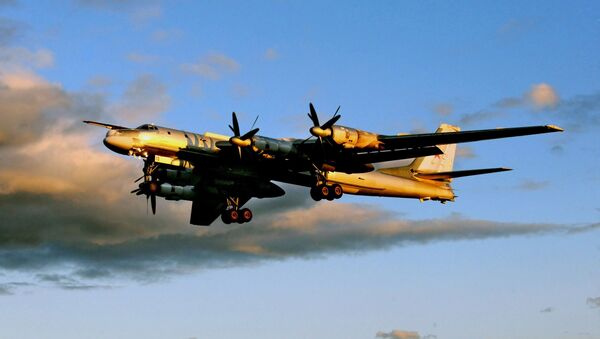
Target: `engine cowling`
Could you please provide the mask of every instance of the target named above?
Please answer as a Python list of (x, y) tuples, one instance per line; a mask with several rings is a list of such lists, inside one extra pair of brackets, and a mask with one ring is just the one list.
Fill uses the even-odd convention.
[(271, 155), (277, 155), (284, 156), (289, 155), (295, 152), (296, 150), (292, 142), (284, 140), (277, 139), (259, 136), (255, 136), (253, 139), (253, 147), (256, 151), (265, 153)]
[(194, 186), (181, 186), (173, 185), (168, 183), (164, 183), (160, 185), (160, 189), (158, 190), (157, 195), (163, 197), (168, 200), (194, 200), (198, 193), (194, 190)]
[(331, 137), (335, 143), (345, 148), (372, 149), (381, 149), (382, 145), (382, 142), (378, 140), (378, 134), (342, 126), (331, 126)]
[(191, 169), (183, 169), (179, 170), (175, 169), (159, 169), (159, 177), (164, 181), (168, 182), (172, 184), (183, 183), (190, 183), (194, 177), (193, 173)]

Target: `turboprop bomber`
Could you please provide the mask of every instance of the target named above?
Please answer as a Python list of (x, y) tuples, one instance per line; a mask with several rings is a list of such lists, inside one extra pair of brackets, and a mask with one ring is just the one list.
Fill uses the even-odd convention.
[[(251, 198), (276, 198), (284, 195), (285, 191), (274, 182), (280, 182), (308, 187), (312, 198), (317, 201), (339, 199), (345, 194), (410, 198), (446, 202), (456, 200), (450, 183), (456, 178), (511, 170), (503, 167), (453, 171), (453, 165), (457, 144), (467, 142), (563, 131), (558, 126), (550, 125), (465, 131), (448, 124), (441, 124), (435, 133), (384, 135), (339, 125), (339, 106), (331, 119), (322, 124), (311, 102), (308, 115), (312, 124), (309, 137), (305, 139), (283, 138), (279, 139), (258, 135), (259, 128), (253, 128), (256, 120), (249, 131), (242, 133), (236, 114), (232, 113), (231, 135), (223, 135), (209, 132), (202, 134), (148, 124), (133, 128), (92, 121), (83, 122), (109, 129), (102, 143), (115, 153), (142, 158), (144, 163), (142, 176), (135, 181), (139, 185), (130, 193), (146, 196), (155, 215), (157, 196), (169, 200), (192, 200), (190, 223), (196, 225), (210, 225), (220, 216), (225, 224), (249, 222), (253, 216), (252, 211), (244, 206)], [(386, 165), (393, 160), (414, 159), (410, 164), (403, 166)]]

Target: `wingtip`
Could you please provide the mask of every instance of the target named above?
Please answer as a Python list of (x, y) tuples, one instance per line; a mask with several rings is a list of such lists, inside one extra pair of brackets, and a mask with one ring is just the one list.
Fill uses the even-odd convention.
[(546, 129), (547, 128), (552, 131), (562, 132), (565, 130), (560, 127), (556, 125), (546, 125)]

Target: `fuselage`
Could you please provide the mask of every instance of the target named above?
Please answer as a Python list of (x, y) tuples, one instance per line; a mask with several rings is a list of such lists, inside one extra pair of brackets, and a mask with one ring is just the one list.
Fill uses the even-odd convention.
[[(125, 129), (109, 130), (104, 139), (105, 146), (116, 153), (125, 155), (147, 157), (151, 155), (161, 157), (161, 162), (180, 166), (184, 164), (178, 161), (177, 154), (180, 150), (190, 146), (211, 153), (217, 153), (221, 150), (215, 144), (220, 141), (228, 141), (231, 137), (212, 133), (200, 134), (174, 129), (147, 124), (134, 129)], [(371, 172), (350, 174), (341, 172), (330, 171), (326, 173), (327, 182), (336, 183), (343, 187), (344, 193), (359, 195), (413, 198), (424, 200), (438, 200), (445, 201), (454, 199), (454, 195), (448, 184), (427, 180), (421, 180), (407, 176), (398, 176), (387, 174), (376, 170)]]

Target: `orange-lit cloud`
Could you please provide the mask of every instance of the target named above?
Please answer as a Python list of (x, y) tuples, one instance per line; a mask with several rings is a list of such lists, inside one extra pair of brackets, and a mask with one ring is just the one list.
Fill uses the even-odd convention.
[(527, 97), (534, 107), (538, 109), (553, 108), (557, 106), (559, 102), (559, 97), (557, 93), (553, 87), (546, 83), (542, 83), (538, 84), (534, 84), (531, 88), (527, 95)]

